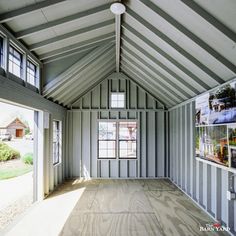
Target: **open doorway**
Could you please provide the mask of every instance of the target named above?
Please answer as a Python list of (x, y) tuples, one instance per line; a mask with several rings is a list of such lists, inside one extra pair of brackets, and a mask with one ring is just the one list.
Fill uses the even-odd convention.
[(34, 197), (33, 195), (34, 191), (33, 171), (34, 143), (34, 110), (10, 104), (4, 102), (0, 102), (0, 194), (0, 230), (4, 229), (21, 214), (27, 210), (32, 205)]

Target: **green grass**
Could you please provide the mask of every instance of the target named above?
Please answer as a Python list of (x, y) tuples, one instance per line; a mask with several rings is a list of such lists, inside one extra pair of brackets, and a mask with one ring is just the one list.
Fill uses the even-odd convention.
[(1, 170), (0, 171), (0, 180), (2, 180), (12, 178), (19, 176), (20, 176), (29, 172), (32, 171), (33, 167), (32, 165), (25, 165), (24, 167), (18, 168), (20, 167), (16, 168), (12, 168)]

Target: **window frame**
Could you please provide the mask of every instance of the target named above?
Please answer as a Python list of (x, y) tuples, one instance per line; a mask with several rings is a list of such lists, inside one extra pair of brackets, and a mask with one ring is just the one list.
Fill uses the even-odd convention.
[[(52, 124), (53, 140), (52, 139), (53, 143), (53, 146), (52, 151), (53, 149), (52, 158), (53, 166), (59, 165), (61, 163), (62, 159), (62, 121), (58, 120), (53, 120)], [(57, 148), (56, 154), (57, 152), (57, 158), (55, 162), (54, 149), (54, 133), (55, 135), (54, 130), (54, 125), (55, 121), (57, 125), (58, 139), (56, 142)]]
[[(9, 55), (8, 62), (8, 71), (15, 76), (21, 79), (22, 79), (23, 75), (23, 54), (18, 48), (11, 44), (9, 46), (9, 53), (8, 57)], [(15, 71), (13, 70), (12, 71), (9, 69), (14, 69), (13, 68), (13, 67), (11, 68), (10, 66), (10, 62), (15, 65), (18, 66), (14, 61), (14, 59), (18, 60), (20, 63), (20, 67), (19, 65), (20, 71), (20, 76), (19, 76), (13, 72)], [(20, 61), (19, 59), (15, 54), (14, 52), (18, 53), (20, 56)], [(14, 57), (13, 58), (11, 61), (10, 56)], [(11, 48), (14, 51), (12, 52), (11, 53)]]
[(4, 39), (1, 35), (0, 33), (0, 67), (4, 69)]
[[(138, 138), (137, 140), (138, 126), (138, 122), (136, 121), (119, 121), (118, 124), (118, 141), (117, 139), (118, 145), (118, 158), (121, 160), (125, 160), (129, 159), (130, 160), (137, 159), (137, 142)], [(134, 139), (121, 139), (120, 136), (120, 123), (136, 123), (136, 138)], [(136, 144), (136, 148), (135, 157), (121, 157), (120, 154), (120, 142), (127, 142), (129, 141), (134, 142), (135, 140)]]
[[(126, 105), (126, 99), (125, 92), (111, 92), (110, 95), (110, 105), (111, 109), (125, 109)], [(112, 106), (113, 102), (112, 97), (112, 95), (121, 95), (121, 93), (124, 97), (124, 101), (123, 99), (124, 106), (122, 107), (116, 106)], [(118, 103), (119, 100), (114, 101), (117, 103)]]
[[(137, 119), (108, 119), (110, 120), (104, 119), (98, 119), (97, 122), (97, 160), (137, 160), (138, 158), (138, 154), (139, 136), (139, 123)], [(113, 158), (108, 157), (107, 159), (106, 157), (100, 158), (99, 155), (99, 124), (100, 122), (104, 123), (105, 122), (115, 122), (116, 124), (116, 133), (115, 146), (116, 148), (115, 153), (115, 157)], [(137, 128), (136, 135), (136, 139), (134, 140), (129, 140), (132, 141), (136, 141), (136, 156), (134, 157), (120, 157), (120, 148), (119, 146), (121, 141), (126, 141), (122, 139), (122, 140), (119, 139), (119, 125), (121, 122), (125, 122), (127, 123), (131, 122), (136, 123), (136, 130)]]
[[(39, 87), (39, 79), (37, 74), (38, 70), (37, 72), (38, 68), (38, 65), (28, 58), (26, 62), (26, 77), (27, 83), (28, 83), (37, 88)], [(35, 74), (33, 75), (29, 72), (32, 71), (32, 67), (31, 69), (30, 65), (33, 65), (35, 69)], [(29, 83), (29, 79), (30, 75), (34, 77), (34, 83), (33, 85), (30, 81)]]
[[(102, 120), (98, 122), (98, 136), (97, 140), (98, 150), (98, 158), (99, 160), (106, 159), (113, 159), (113, 160), (117, 158), (117, 141), (116, 143), (117, 137), (117, 126), (116, 122), (114, 121), (108, 120), (110, 121), (105, 121), (103, 120), (102, 122)], [(99, 139), (99, 124), (102, 123), (114, 123), (116, 124), (115, 127), (115, 139), (104, 139), (106, 140)], [(104, 142), (113, 141), (115, 142), (115, 157), (100, 157), (99, 149), (99, 145), (101, 141), (106, 141)]]

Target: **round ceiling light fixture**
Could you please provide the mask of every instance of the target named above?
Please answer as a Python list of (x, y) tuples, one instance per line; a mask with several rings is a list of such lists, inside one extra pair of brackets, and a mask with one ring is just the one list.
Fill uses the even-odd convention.
[(111, 12), (115, 14), (116, 15), (120, 15), (124, 13), (125, 13), (126, 9), (126, 7), (121, 3), (113, 3), (110, 7)]

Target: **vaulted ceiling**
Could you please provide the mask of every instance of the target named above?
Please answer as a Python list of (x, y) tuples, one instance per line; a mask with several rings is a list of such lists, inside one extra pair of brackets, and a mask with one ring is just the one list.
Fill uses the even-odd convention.
[[(122, 1), (126, 6), (126, 13), (122, 15), (121, 26), (120, 68), (122, 72), (144, 86), (164, 102), (167, 108), (173, 106), (225, 82), (235, 77), (236, 71), (236, 0), (229, 0), (225, 1), (219, 0), (128, 0)], [(113, 0), (24, 0), (18, 1), (0, 0), (0, 22), (6, 27), (33, 52), (38, 56), (45, 66), (49, 65), (53, 67), (53, 63), (67, 61), (69, 57), (78, 56), (65, 70), (55, 75), (51, 81), (45, 80), (44, 96), (68, 107), (79, 95), (83, 93), (93, 85), (104, 79), (115, 70), (115, 16), (108, 10)]]

